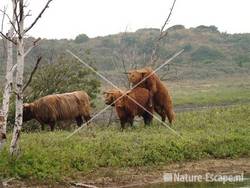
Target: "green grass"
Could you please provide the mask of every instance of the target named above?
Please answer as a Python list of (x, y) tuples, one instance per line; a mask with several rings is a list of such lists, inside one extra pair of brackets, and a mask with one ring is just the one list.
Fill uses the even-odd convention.
[(198, 106), (207, 105), (217, 105), (237, 103), (250, 103), (250, 77), (248, 76), (243, 77), (237, 76), (238, 77), (220, 78), (211, 80), (195, 80), (197, 81), (192, 80), (180, 82), (170, 82), (169, 85), (173, 98), (175, 106), (190, 105), (200, 105)]
[(197, 160), (207, 158), (227, 158), (250, 157), (250, 105), (240, 105), (233, 107), (220, 109), (220, 108), (197, 112), (187, 112), (177, 114), (177, 121), (173, 127), (182, 137), (177, 136), (167, 128), (156, 123), (149, 127), (145, 127), (137, 123), (135, 128), (129, 128), (122, 132), (117, 125), (109, 128), (105, 127), (98, 127), (91, 130), (83, 130), (66, 141), (65, 138), (70, 132), (61, 132), (23, 133), (21, 139), (21, 151), (18, 157), (14, 159), (9, 157), (7, 146), (0, 155), (0, 178), (18, 177), (24, 179), (43, 181), (61, 181), (67, 179), (73, 179), (79, 176), (83, 176), (104, 167), (118, 168), (131, 167), (150, 167), (164, 165), (173, 162), (182, 161)]
[(197, 90), (192, 89), (184, 91), (176, 91), (175, 95), (173, 97), (174, 102), (176, 106), (187, 105), (215, 105), (226, 104), (237, 103), (242, 102), (242, 103), (246, 102), (250, 103), (250, 89), (246, 88), (223, 88), (217, 89), (219, 88), (215, 88), (211, 89), (208, 89), (199, 91)]

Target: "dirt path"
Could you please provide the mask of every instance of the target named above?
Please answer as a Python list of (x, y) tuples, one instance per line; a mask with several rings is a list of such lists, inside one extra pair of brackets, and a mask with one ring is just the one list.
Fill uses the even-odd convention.
[(5, 187), (15, 188), (18, 187), (70, 187), (85, 187), (82, 185), (91, 185), (88, 187), (100, 187), (121, 188), (134, 187), (163, 182), (163, 173), (176, 173), (194, 175), (203, 175), (207, 172), (217, 174), (238, 174), (242, 173), (250, 175), (250, 158), (242, 158), (240, 159), (210, 159), (198, 161), (189, 162), (185, 162), (175, 163), (163, 166), (157, 167), (128, 168), (102, 168), (92, 172), (87, 175), (83, 176), (80, 174), (74, 178), (74, 180), (65, 178), (65, 182), (51, 183), (46, 182), (44, 183), (39, 182), (31, 181), (24, 182), (13, 179), (9, 181), (5, 181)]

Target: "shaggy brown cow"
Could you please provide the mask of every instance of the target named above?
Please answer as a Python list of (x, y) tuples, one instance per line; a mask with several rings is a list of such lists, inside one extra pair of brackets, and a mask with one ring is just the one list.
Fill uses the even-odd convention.
[[(104, 92), (105, 96), (105, 104), (115, 106), (118, 117), (119, 117), (122, 129), (124, 129), (125, 125), (125, 123), (130, 123), (131, 127), (133, 125), (133, 121), (135, 116), (142, 116), (144, 120), (145, 125), (147, 125), (151, 123), (153, 117), (152, 116), (153, 108), (148, 105), (149, 97), (149, 92), (147, 89), (138, 87), (128, 92), (125, 96), (121, 97), (125, 92), (120, 90), (112, 90)], [(147, 111), (146, 111), (138, 105), (132, 100), (129, 97), (133, 98), (137, 103), (144, 107)], [(115, 104), (111, 104), (114, 103), (115, 101)], [(120, 96), (121, 98), (119, 99)]]
[[(129, 80), (134, 86), (137, 84), (145, 78), (147, 78), (137, 87), (142, 87), (148, 89), (150, 92), (150, 106), (154, 105), (154, 109), (161, 117), (163, 122), (165, 122), (166, 116), (167, 116), (170, 123), (172, 124), (172, 123), (175, 119), (175, 112), (174, 114), (172, 99), (169, 92), (167, 88), (164, 84), (153, 71), (151, 68), (142, 68), (144, 69), (133, 70), (129, 71)], [(150, 76), (148, 75), (153, 74)], [(149, 76), (148, 78), (146, 77)]]
[(91, 119), (90, 114), (90, 104), (89, 97), (87, 93), (83, 91), (74, 91), (76, 92), (61, 94), (49, 95), (41, 98), (37, 100), (32, 103), (24, 104), (23, 111), (23, 120), (24, 122), (28, 121), (32, 119), (36, 119), (42, 125), (42, 129), (44, 129), (44, 124), (49, 124), (52, 132), (54, 129), (55, 124), (57, 121), (70, 120), (75, 119), (78, 126), (82, 125), (83, 121), (82, 116), (85, 120), (87, 122)]

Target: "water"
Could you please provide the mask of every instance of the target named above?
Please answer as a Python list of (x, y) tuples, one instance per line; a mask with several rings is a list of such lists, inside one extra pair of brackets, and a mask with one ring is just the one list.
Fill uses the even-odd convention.
[(246, 176), (248, 177), (244, 177), (244, 181), (242, 182), (230, 183), (228, 182), (224, 184), (222, 182), (210, 183), (204, 183), (206, 182), (200, 183), (165, 183), (149, 185), (139, 186), (135, 186), (138, 188), (250, 188), (250, 176)]

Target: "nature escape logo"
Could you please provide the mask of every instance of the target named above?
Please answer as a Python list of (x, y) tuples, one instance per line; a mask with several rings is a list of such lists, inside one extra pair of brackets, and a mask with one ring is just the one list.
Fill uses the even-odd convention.
[(240, 174), (236, 174), (232, 175), (226, 174), (219, 174), (207, 173), (203, 175), (182, 174), (178, 173), (165, 173), (163, 174), (163, 178), (164, 182), (175, 182), (186, 183), (190, 182), (191, 183), (210, 182), (220, 182), (224, 184), (227, 183), (243, 182), (244, 180), (244, 174), (243, 172)]

